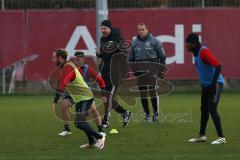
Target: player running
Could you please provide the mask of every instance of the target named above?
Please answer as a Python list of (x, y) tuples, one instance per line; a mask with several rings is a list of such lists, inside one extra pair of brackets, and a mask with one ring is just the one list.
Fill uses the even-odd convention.
[(213, 120), (219, 138), (218, 138), (210, 144), (222, 144), (227, 143), (223, 133), (222, 128), (220, 117), (217, 111), (217, 107), (219, 102), (221, 92), (223, 87), (224, 79), (221, 73), (221, 65), (219, 61), (215, 58), (208, 48), (200, 43), (198, 35), (194, 33), (190, 33), (186, 39), (186, 47), (189, 51), (193, 53), (195, 65), (198, 74), (200, 79), (202, 88), (201, 99), (201, 117), (199, 137), (190, 139), (188, 142), (190, 143), (199, 142), (206, 142), (207, 139), (206, 134), (206, 130), (207, 124), (209, 117), (209, 112)]
[[(102, 90), (104, 90), (106, 86), (105, 87), (105, 83), (101, 76), (92, 68), (86, 64), (85, 65), (85, 61), (84, 52), (76, 52), (75, 55), (72, 60), (78, 68), (79, 71), (83, 77), (86, 83), (90, 82), (90, 80), (95, 82), (96, 81), (101, 89)], [(69, 110), (74, 103), (74, 102), (70, 95), (66, 94), (63, 98), (62, 113), (62, 117), (64, 121), (64, 127), (63, 131), (58, 134), (60, 136), (67, 136), (71, 135), (71, 132), (69, 124), (70, 119), (70, 115)], [(99, 132), (104, 132), (101, 123), (101, 118), (99, 114), (98, 113), (97, 109), (94, 109), (90, 111), (93, 116)], [(102, 99), (105, 103), (106, 101), (106, 97), (102, 96)]]
[(122, 115), (123, 119), (123, 127), (127, 126), (131, 118), (132, 114), (131, 112), (123, 108), (116, 100), (117, 86), (112, 85), (110, 69), (112, 57), (115, 54), (119, 53), (121, 51), (118, 49), (113, 49), (116, 48), (112, 46), (119, 45), (120, 42), (123, 42), (123, 38), (122, 38), (119, 30), (115, 28), (113, 28), (111, 22), (108, 20), (103, 20), (101, 24), (101, 30), (102, 36), (100, 42), (100, 49), (97, 49), (96, 53), (97, 57), (101, 58), (103, 62), (103, 66), (101, 72), (103, 78), (106, 84), (107, 101), (105, 104), (105, 114), (102, 122), (104, 127), (108, 128), (109, 124), (109, 112), (113, 109), (118, 113)]
[[(98, 149), (103, 149), (104, 147), (105, 139), (105, 135), (96, 131), (86, 122), (86, 118), (88, 111), (90, 111), (96, 109), (95, 106), (94, 97), (93, 99), (93, 94), (88, 86), (83, 79), (79, 71), (75, 65), (75, 64), (70, 61), (67, 62), (67, 56), (68, 56), (67, 52), (63, 49), (58, 49), (53, 52), (53, 56), (52, 59), (57, 65), (57, 66), (61, 68), (61, 73), (60, 80), (58, 84), (57, 93), (54, 99), (53, 108), (54, 110), (62, 93), (63, 93), (66, 89), (73, 101), (76, 105), (76, 113), (75, 126), (80, 129), (84, 131), (88, 138), (88, 143), (81, 146), (79, 147), (82, 148), (90, 148), (95, 146)], [(97, 140), (97, 142), (94, 141)]]

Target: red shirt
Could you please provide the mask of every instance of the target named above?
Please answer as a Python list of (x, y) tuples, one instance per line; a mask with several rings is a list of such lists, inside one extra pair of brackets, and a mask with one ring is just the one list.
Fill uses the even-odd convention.
[[(68, 83), (74, 80), (75, 80), (76, 76), (76, 75), (73, 69), (70, 65), (65, 65), (62, 70), (62, 75), (59, 82), (58, 89), (59, 90), (63, 90), (63, 91), (65, 90)], [(97, 81), (98, 84), (101, 89), (106, 87), (105, 83), (101, 76), (92, 68), (89, 66), (87, 71), (86, 76), (90, 79), (94, 81)], [(79, 72), (82, 74), (83, 70), (82, 72), (82, 67), (78, 67)]]
[(215, 58), (214, 56), (210, 51), (209, 49), (205, 48), (203, 49), (202, 50), (200, 54), (200, 57), (203, 62), (214, 67), (221, 65), (219, 64), (221, 63), (217, 60), (216, 56)]

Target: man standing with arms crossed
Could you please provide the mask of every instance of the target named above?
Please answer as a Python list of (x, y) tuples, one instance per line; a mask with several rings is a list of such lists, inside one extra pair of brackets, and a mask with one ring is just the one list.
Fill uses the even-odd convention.
[(126, 127), (128, 124), (132, 115), (133, 114), (125, 109), (114, 100), (114, 96), (116, 95), (117, 87), (112, 84), (110, 72), (111, 60), (113, 55), (120, 52), (119, 48), (117, 47), (120, 43), (124, 41), (120, 34), (119, 30), (115, 28), (113, 28), (111, 22), (108, 20), (103, 20), (101, 24), (101, 30), (102, 36), (100, 42), (100, 49), (97, 49), (97, 53), (96, 51), (97, 56), (103, 60), (103, 66), (101, 72), (103, 78), (106, 84), (107, 99), (108, 99), (107, 103), (105, 103), (105, 115), (103, 120), (102, 123), (104, 127), (108, 127), (109, 125), (109, 112), (113, 109), (118, 113), (122, 115), (123, 119), (123, 127)]
[[(129, 55), (129, 62), (154, 63), (159, 63), (164, 65), (166, 64), (165, 59), (166, 61), (165, 53), (162, 44), (150, 33), (148, 31), (147, 25), (143, 23), (139, 23), (141, 24), (138, 24), (138, 33), (137, 37), (132, 43), (132, 47), (131, 51)], [(159, 73), (155, 73), (151, 74), (150, 71), (148, 74), (143, 68), (139, 68), (135, 71), (137, 71), (134, 75), (139, 76), (143, 74), (147, 74), (147, 75), (139, 77), (137, 80), (138, 87), (140, 92), (142, 106), (146, 115), (146, 119), (145, 117), (146, 122), (156, 121), (158, 120), (159, 110), (159, 97), (156, 91), (156, 85), (158, 74)], [(148, 100), (147, 91), (150, 93), (151, 100), (153, 108), (154, 114), (152, 120), (151, 118), (148, 104)]]

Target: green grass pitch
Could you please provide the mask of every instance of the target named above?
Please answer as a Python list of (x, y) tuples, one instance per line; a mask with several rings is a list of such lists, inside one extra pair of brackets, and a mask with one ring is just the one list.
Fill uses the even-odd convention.
[[(57, 134), (62, 128), (60, 121), (56, 119), (50, 109), (53, 97), (51, 96), (0, 96), (0, 159), (12, 160), (19, 159), (29, 160), (42, 159), (46, 160), (50, 159), (83, 160), (143, 160), (157, 160), (161, 159), (166, 160), (201, 160), (205, 159), (218, 160), (235, 160), (240, 158), (240, 118), (239, 93), (223, 93), (219, 108), (222, 118), (223, 127), (228, 144), (222, 145), (214, 146), (209, 143), (216, 138), (216, 134), (211, 118), (207, 130), (208, 140), (206, 143), (198, 144), (190, 144), (186, 143), (187, 139), (198, 134), (200, 111), (199, 107), (200, 101), (200, 93), (171, 93), (171, 94), (160, 97), (160, 103), (162, 115), (159, 120), (162, 122), (151, 123), (139, 122), (142, 109), (139, 102), (135, 107), (127, 107), (136, 114), (127, 128), (121, 128), (122, 124), (120, 121), (120, 117), (113, 112), (111, 119), (111, 128), (117, 128), (120, 134), (107, 134), (106, 144), (104, 150), (98, 152), (96, 149), (86, 150), (79, 149), (79, 146), (87, 142), (86, 136), (71, 123), (72, 132), (72, 136), (68, 137), (58, 137)], [(109, 128), (105, 131), (109, 132)]]

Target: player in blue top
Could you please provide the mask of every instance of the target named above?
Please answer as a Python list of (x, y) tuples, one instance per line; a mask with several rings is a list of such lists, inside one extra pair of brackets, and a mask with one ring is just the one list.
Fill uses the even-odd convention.
[(215, 58), (208, 48), (200, 43), (198, 35), (194, 33), (190, 33), (186, 39), (186, 46), (187, 50), (193, 53), (195, 65), (201, 84), (202, 88), (201, 99), (201, 117), (199, 137), (190, 139), (188, 142), (192, 143), (197, 142), (205, 142), (207, 139), (205, 132), (206, 132), (207, 123), (209, 118), (209, 112), (213, 120), (219, 138), (210, 144), (222, 144), (227, 143), (223, 133), (222, 128), (220, 117), (217, 111), (217, 107), (219, 102), (221, 92), (223, 87), (224, 79), (221, 73), (221, 65), (219, 61)]

